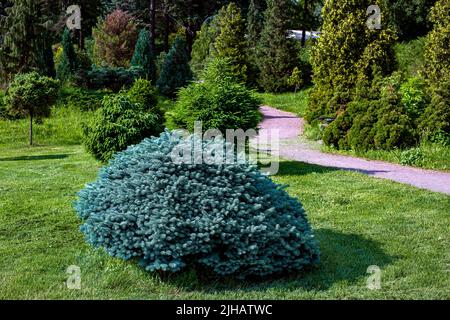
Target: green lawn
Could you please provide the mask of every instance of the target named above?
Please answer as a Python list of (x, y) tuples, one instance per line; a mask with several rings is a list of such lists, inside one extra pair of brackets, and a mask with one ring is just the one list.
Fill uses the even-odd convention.
[[(449, 247), (450, 197), (383, 180), (374, 179), (358, 173), (339, 171), (301, 163), (283, 162), (280, 173), (273, 179), (281, 183), (289, 184), (288, 192), (302, 201), (309, 215), (310, 222), (321, 244), (322, 261), (319, 267), (311, 271), (257, 282), (210, 279), (206, 279), (192, 271), (166, 276), (146, 272), (134, 263), (111, 258), (100, 250), (94, 250), (86, 244), (79, 230), (80, 222), (72, 208), (76, 192), (96, 177), (99, 166), (76, 142), (78, 134), (69, 130), (78, 126), (68, 123), (66, 128), (54, 129), (52, 136), (43, 134), (38, 127), (36, 139), (40, 146), (26, 147), (26, 120), (13, 123), (0, 121), (0, 299), (49, 299), (54, 298), (147, 299), (219, 299), (298, 299), (401, 298), (450, 299), (450, 260)], [(66, 268), (71, 265), (80, 266), (82, 273), (82, 290), (68, 290), (63, 282), (67, 279)], [(366, 288), (367, 268), (370, 264), (381, 267), (381, 289), (373, 291)], [(55, 117), (42, 126), (57, 128), (56, 123), (64, 123), (63, 118)], [(18, 142), (5, 137), (14, 135)], [(64, 141), (58, 144), (57, 137)]]
[(258, 93), (258, 95), (262, 101), (263, 105), (271, 106), (272, 107), (281, 110), (294, 113), (301, 117), (303, 117), (305, 111), (307, 106), (308, 93), (311, 89), (305, 89), (294, 93), (290, 92), (290, 93), (277, 94), (265, 93)]

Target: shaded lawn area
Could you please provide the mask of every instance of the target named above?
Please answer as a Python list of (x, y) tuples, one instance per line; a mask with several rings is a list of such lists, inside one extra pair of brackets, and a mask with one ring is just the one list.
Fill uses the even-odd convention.
[[(99, 166), (79, 145), (11, 148), (4, 144), (0, 150), (0, 299), (71, 299), (75, 298), (120, 299), (231, 299), (398, 298), (450, 299), (449, 213), (450, 209), (450, 197), (383, 180), (374, 179), (358, 173), (338, 171), (302, 163), (282, 162), (280, 173), (274, 179), (278, 182), (290, 185), (287, 190), (292, 196), (300, 198), (308, 213), (310, 221), (321, 244), (321, 263), (319, 267), (307, 272), (259, 281), (236, 281), (229, 279), (206, 278), (189, 269), (181, 274), (162, 276), (146, 272), (133, 262), (123, 262), (88, 246), (79, 230), (80, 223), (72, 207), (76, 192), (96, 177)], [(64, 283), (68, 276), (65, 271), (69, 265), (79, 265), (82, 273), (82, 290), (68, 290)], [(381, 290), (372, 291), (366, 288), (367, 267), (374, 264), (381, 268)]]

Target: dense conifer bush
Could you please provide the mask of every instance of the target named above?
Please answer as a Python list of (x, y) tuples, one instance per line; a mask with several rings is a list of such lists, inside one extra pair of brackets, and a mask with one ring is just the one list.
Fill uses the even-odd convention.
[(156, 88), (152, 85), (151, 81), (142, 78), (136, 80), (131, 88), (126, 92), (131, 102), (141, 104), (146, 110), (151, 111), (155, 110), (155, 108), (158, 102), (158, 94)]
[[(319, 258), (318, 245), (314, 238), (301, 203), (289, 196), (285, 190), (259, 171), (257, 167), (245, 163), (237, 164), (191, 164), (172, 161), (171, 153), (182, 143), (191, 143), (193, 138), (183, 140), (173, 133), (166, 131), (158, 138), (145, 139), (139, 144), (117, 154), (107, 167), (102, 169), (97, 180), (79, 192), (75, 208), (84, 223), (81, 228), (88, 242), (97, 247), (103, 247), (110, 255), (127, 260), (138, 259), (148, 272), (156, 270), (176, 272), (185, 267), (202, 267), (224, 276), (246, 277), (251, 275), (262, 276), (284, 272), (295, 272), (317, 263)], [(197, 142), (205, 151), (212, 142)], [(216, 141), (219, 147), (224, 147), (223, 142)]]
[(109, 89), (116, 92), (124, 88), (132, 85), (136, 79), (144, 76), (144, 70), (140, 67), (133, 67), (126, 69), (121, 67), (115, 68), (99, 68), (95, 67), (90, 70), (80, 70), (75, 77), (75, 83), (79, 86), (89, 89)]
[(159, 121), (159, 117), (154, 114), (146, 112), (143, 106), (139, 104), (132, 103), (128, 97), (124, 94), (118, 94), (107, 96), (103, 99), (101, 108), (97, 112), (92, 122), (83, 124), (83, 141), (86, 148), (96, 159), (106, 163), (116, 152), (124, 150), (130, 145), (138, 143), (146, 137), (159, 134), (163, 129)]
[(404, 105), (402, 103), (402, 96), (400, 92), (401, 77), (396, 73), (390, 77), (383, 79), (379, 78), (371, 84), (374, 87), (369, 88), (363, 85), (358, 89), (358, 97), (353, 101), (349, 103), (347, 109), (338, 115), (336, 119), (326, 128), (323, 135), (323, 139), (325, 143), (339, 149), (351, 149), (358, 150), (381, 149), (387, 150), (397, 148), (405, 148), (414, 145), (417, 141), (417, 137), (414, 124)]
[(235, 73), (227, 59), (215, 59), (207, 68), (203, 76), (204, 81), (199, 83), (192, 83), (186, 88), (180, 90), (177, 102), (174, 109), (168, 114), (170, 127), (187, 129), (192, 132), (194, 128), (194, 121), (203, 121), (203, 130), (212, 129), (220, 129), (224, 134), (226, 129), (242, 129), (244, 130), (256, 128), (261, 118), (259, 110), (260, 101), (251, 90), (247, 89), (244, 85), (239, 83)]

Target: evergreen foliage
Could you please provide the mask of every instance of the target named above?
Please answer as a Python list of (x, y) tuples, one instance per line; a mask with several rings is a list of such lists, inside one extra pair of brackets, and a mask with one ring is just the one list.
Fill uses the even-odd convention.
[(292, 3), (288, 0), (267, 0), (267, 8), (264, 15), (265, 21), (261, 36), (258, 57), (258, 61), (260, 73), (259, 82), (260, 86), (266, 91), (273, 92), (281, 92), (289, 90), (292, 87), (288, 84), (288, 80), (294, 69), (298, 64), (298, 51), (296, 48), (295, 40), (288, 38), (288, 31), (291, 27), (293, 12)]
[(119, 91), (125, 87), (129, 87), (133, 84), (135, 80), (144, 76), (143, 68), (137, 67), (133, 67), (126, 69), (121, 67), (113, 68), (103, 67), (105, 68), (99, 68), (95, 67), (90, 70), (79, 70), (75, 78), (75, 83), (79, 86), (89, 89), (109, 89), (115, 92)]
[(311, 93), (305, 118), (311, 123), (316, 121), (320, 116), (333, 117), (347, 108), (347, 104), (354, 99), (357, 81), (370, 83), (377, 73), (382, 76), (388, 76), (395, 68), (395, 56), (393, 50), (393, 44), (395, 40), (395, 35), (389, 24), (387, 15), (383, 15), (381, 29), (371, 29), (366, 25), (367, 19), (366, 11), (369, 5), (376, 4), (380, 6), (382, 12), (387, 12), (383, 0), (372, 1), (366, 0), (349, 0), (335, 1), (327, 0), (325, 4), (322, 13), (324, 21), (321, 35), (311, 54), (311, 61), (314, 73), (313, 80), (315, 86)]
[(99, 20), (97, 26), (93, 29), (94, 47), (94, 61), (98, 66), (121, 67), (129, 67), (138, 36), (137, 26), (130, 14), (120, 10), (115, 10), (103, 20)]
[(253, 92), (247, 89), (244, 85), (239, 83), (233, 70), (231, 64), (228, 60), (215, 59), (207, 68), (203, 76), (204, 81), (199, 83), (192, 83), (186, 88), (180, 90), (177, 102), (174, 109), (169, 115), (169, 122), (172, 127), (177, 129), (181, 128), (194, 131), (194, 121), (202, 121), (203, 130), (218, 129), (223, 133), (228, 129), (255, 129), (261, 119), (259, 111), (260, 100), (256, 98)]
[(384, 79), (378, 76), (371, 84), (370, 87), (358, 84), (358, 92), (356, 97), (353, 101), (349, 103), (347, 109), (338, 115), (336, 119), (326, 128), (323, 135), (323, 139), (325, 143), (339, 149), (351, 149), (365, 151), (371, 149), (381, 149), (385, 150), (394, 149), (400, 149), (413, 146), (417, 141), (414, 124), (411, 118), (402, 103), (402, 96), (400, 92), (401, 78), (398, 74), (393, 74), (392, 76)]
[[(176, 272), (186, 267), (197, 267), (210, 270), (221, 276), (235, 276), (241, 278), (249, 276), (261, 276), (300, 271), (319, 262), (319, 250), (301, 203), (259, 171), (257, 167), (246, 163), (236, 164), (191, 164), (173, 162), (171, 156), (176, 148), (185, 143), (191, 143), (195, 138), (182, 139), (175, 134), (164, 132), (157, 138), (146, 139), (139, 144), (117, 154), (107, 167), (102, 169), (97, 180), (79, 192), (75, 207), (83, 223), (81, 229), (89, 243), (96, 247), (102, 247), (112, 256), (126, 260), (137, 259), (146, 270)], [(204, 151), (213, 143), (215, 147), (224, 148), (223, 142), (202, 142), (196, 139)]]
[(156, 84), (156, 67), (155, 60), (154, 51), (151, 44), (151, 39), (150, 34), (147, 30), (143, 29), (140, 32), (134, 51), (131, 61), (131, 66), (140, 67), (144, 70), (145, 76), (146, 78)]
[(219, 12), (218, 17), (219, 33), (214, 44), (216, 50), (215, 53), (215, 57), (222, 59), (226, 59), (230, 62), (233, 74), (243, 82), (247, 81), (246, 43), (245, 38), (245, 22), (241, 15), (241, 11), (234, 2), (224, 7)]
[(193, 44), (191, 55), (191, 63), (190, 61), (191, 68), (196, 78), (199, 79), (202, 73), (206, 67), (211, 61), (216, 54), (216, 50), (214, 46), (214, 42), (220, 33), (220, 29), (218, 25), (218, 20), (217, 16), (210, 21), (202, 25), (201, 30), (197, 33), (197, 37)]
[(163, 112), (158, 108), (158, 94), (156, 88), (152, 85), (150, 81), (141, 78), (136, 80), (131, 88), (126, 92), (131, 102), (142, 105), (145, 110), (159, 116), (162, 120), (163, 116)]
[(159, 78), (157, 82), (157, 86), (160, 92), (165, 96), (173, 98), (179, 89), (185, 86), (192, 78), (192, 72), (189, 65), (188, 55), (186, 49), (186, 42), (178, 35), (172, 47), (166, 56), (161, 69)]
[(76, 72), (78, 67), (77, 56), (73, 44), (73, 42), (70, 30), (66, 28), (64, 31), (61, 43), (62, 47), (62, 51), (57, 70), (58, 78), (61, 80), (67, 80), (71, 78)]
[(426, 138), (435, 141), (450, 143), (450, 70), (450, 4), (449, 0), (439, 0), (433, 8), (430, 14), (430, 20), (433, 24), (433, 29), (427, 36), (425, 47), (425, 77), (431, 92), (431, 102), (426, 109), (422, 117), (421, 126), (422, 132)]
[(83, 124), (83, 142), (88, 152), (92, 154), (96, 159), (106, 163), (113, 157), (115, 153), (124, 150), (130, 145), (139, 143), (144, 138), (159, 134), (163, 130), (156, 115), (146, 112), (143, 106), (132, 103), (128, 97), (124, 94), (118, 94), (105, 97), (102, 102), (102, 107), (98, 109), (94, 118), (91, 122)]
[(260, 39), (261, 35), (264, 25), (264, 13), (266, 5), (266, 0), (251, 0), (249, 6), (247, 17), (247, 23), (246, 28), (247, 36), (247, 59), (249, 71), (247, 76), (249, 77), (248, 82), (253, 85), (257, 85), (257, 80), (259, 76), (260, 69), (259, 71), (258, 55), (260, 43)]
[(8, 82), (13, 78), (15, 74), (33, 71), (37, 71), (42, 74), (54, 76), (54, 70), (53, 59), (50, 58), (51, 49), (49, 39), (49, 33), (45, 26), (45, 19), (47, 16), (40, 1), (30, 0), (15, 0), (12, 6), (5, 8), (5, 15), (0, 16), (0, 75), (4, 83)]

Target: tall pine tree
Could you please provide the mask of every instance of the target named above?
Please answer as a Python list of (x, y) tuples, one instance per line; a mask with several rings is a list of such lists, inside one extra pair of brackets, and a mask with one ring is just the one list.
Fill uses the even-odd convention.
[(367, 8), (372, 4), (376, 4), (381, 8), (381, 12), (388, 12), (384, 6), (384, 0), (345, 0), (339, 1), (327, 0), (322, 11), (324, 21), (320, 37), (311, 54), (311, 61), (314, 73), (313, 80), (315, 85), (309, 99), (306, 119), (310, 122), (316, 121), (320, 116), (335, 117), (337, 113), (345, 111), (349, 102), (354, 98), (357, 83), (364, 83), (368, 88), (375, 76), (388, 76), (395, 68), (395, 58), (393, 47), (396, 38), (395, 33), (390, 27), (387, 14), (382, 15), (381, 28), (370, 28), (367, 24), (368, 19)]
[(131, 65), (134, 66), (142, 67), (145, 73), (148, 81), (149, 79), (154, 85), (156, 81), (156, 68), (154, 52), (151, 43), (150, 34), (147, 30), (143, 29), (140, 32), (131, 61)]
[(292, 26), (293, 8), (290, 0), (267, 0), (267, 8), (264, 15), (265, 20), (264, 27), (261, 34), (261, 45), (259, 46), (258, 63), (260, 71), (259, 84), (265, 90), (271, 92), (282, 92), (290, 89), (289, 78), (298, 63), (298, 51), (296, 47), (295, 40), (288, 38), (288, 31)]
[(241, 15), (241, 11), (235, 3), (231, 3), (227, 6), (222, 8), (219, 12), (219, 23), (220, 33), (216, 39), (215, 44), (217, 58), (228, 59), (233, 73), (237, 78), (244, 82), (247, 80), (246, 44), (245, 37), (245, 22)]
[(54, 66), (51, 65), (53, 59), (50, 59), (49, 49), (51, 45), (49, 38), (49, 32), (45, 27), (45, 22), (44, 20), (47, 16), (41, 1), (29, 0), (15, 0), (14, 5), (5, 9), (6, 15), (0, 17), (0, 34), (2, 34), (2, 41), (0, 44), (0, 69), (3, 82), (8, 82), (15, 73), (24, 73), (32, 70), (36, 70), (45, 75), (54, 75)]
[(264, 13), (266, 6), (266, 0), (251, 0), (249, 6), (247, 17), (247, 58), (249, 70), (248, 74), (250, 83), (256, 84), (260, 72), (258, 62), (258, 49), (260, 42), (261, 33), (263, 29), (264, 25)]
[(162, 66), (160, 76), (157, 82), (157, 86), (162, 94), (168, 97), (174, 97), (179, 89), (187, 84), (192, 78), (192, 73), (189, 65), (189, 61), (185, 41), (182, 37), (178, 36), (166, 57)]
[(73, 76), (77, 69), (77, 58), (75, 50), (73, 45), (72, 38), (70, 30), (66, 28), (64, 31), (61, 44), (63, 49), (62, 56), (59, 64), (57, 70), (59, 79), (64, 80), (68, 79)]

